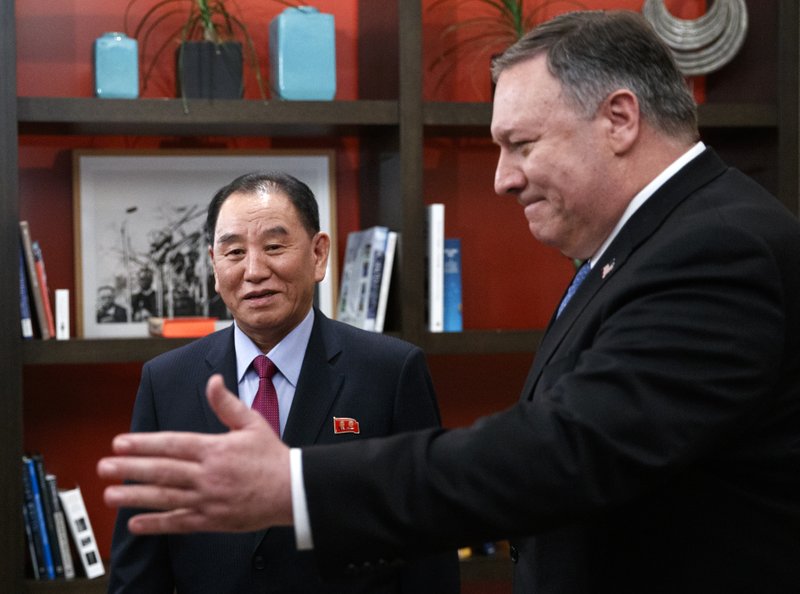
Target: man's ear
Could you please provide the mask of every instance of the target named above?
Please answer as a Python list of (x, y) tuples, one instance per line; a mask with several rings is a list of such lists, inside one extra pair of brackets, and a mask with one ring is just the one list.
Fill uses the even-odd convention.
[(315, 282), (321, 282), (325, 277), (331, 244), (330, 236), (326, 233), (322, 232), (317, 232), (312, 239), (312, 245), (313, 255), (315, 262)]
[(638, 138), (640, 130), (640, 114), (638, 100), (634, 93), (626, 89), (620, 89), (611, 93), (604, 101), (600, 109), (602, 114), (608, 122), (608, 137), (613, 151), (617, 154), (626, 153)]
[(219, 293), (218, 281), (216, 268), (214, 258), (214, 254), (213, 247), (209, 245), (208, 249), (208, 253), (212, 270), (213, 272), (215, 284), (214, 287), (216, 292)]

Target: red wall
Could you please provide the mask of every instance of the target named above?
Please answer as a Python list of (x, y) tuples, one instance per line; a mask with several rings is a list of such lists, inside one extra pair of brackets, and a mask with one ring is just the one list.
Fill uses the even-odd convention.
[[(424, 157), (427, 202), (441, 201), (447, 205), (447, 235), (463, 238), (465, 328), (535, 328), (544, 326), (571, 273), (571, 264), (562, 256), (535, 243), (514, 200), (495, 197), (492, 187), (496, 151), (487, 139), (429, 138)], [(25, 449), (43, 451), (49, 468), (58, 475), (62, 486), (81, 485), (103, 556), (108, 557), (114, 514), (102, 504), (102, 485), (95, 479), (95, 461), (107, 452), (111, 436), (127, 429), (141, 364), (72, 366), (60, 365), (27, 367), (24, 372)], [(92, 41), (104, 31), (122, 30), (126, 0), (16, 0), (19, 95), (79, 97), (92, 96)], [(50, 288), (75, 288), (72, 221), (71, 150), (75, 148), (152, 148), (175, 143), (174, 139), (87, 137), (55, 138), (23, 135), (20, 140), (20, 173), (21, 217), (30, 221), (34, 237), (40, 241), (47, 261)], [(529, 355), (431, 356), (430, 363), (446, 426), (463, 425), (488, 412), (507, 407), (516, 400), (529, 366)], [(348, 231), (358, 228), (358, 144), (355, 138), (313, 140), (313, 147), (337, 150), (337, 208), (339, 261)], [(337, 100), (357, 99), (356, 43), (357, 27), (357, 0), (315, 0), (309, 4), (336, 16)], [(462, 56), (454, 76), (437, 89), (433, 72), (425, 73), (425, 96), (432, 100), (485, 101), (489, 99), (488, 65)], [(267, 24), (283, 7), (276, 2), (237, 0), (266, 67)], [(441, 49), (441, 31), (454, 15), (451, 9), (424, 12), (425, 64)], [(195, 144), (248, 148), (301, 145), (305, 142), (210, 138), (193, 140)], [(165, 67), (156, 74), (145, 96), (171, 95), (170, 68)], [(680, 16), (691, 17), (701, 0), (674, 0), (667, 4)], [(585, 5), (639, 9), (641, 0), (593, 0)], [(472, 3), (455, 2), (458, 19)], [(246, 96), (259, 97), (251, 77)], [(139, 0), (139, 4), (151, 6), (155, 0)]]

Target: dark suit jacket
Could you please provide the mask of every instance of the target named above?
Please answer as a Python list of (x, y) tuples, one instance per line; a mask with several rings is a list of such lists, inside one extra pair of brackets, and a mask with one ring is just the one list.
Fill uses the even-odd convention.
[[(303, 450), (304, 477), (315, 549), (327, 572), (369, 573), (364, 562), (407, 558), (427, 542), (433, 547), (504, 537), (512, 538), (515, 592), (530, 594), (779, 593), (800, 592), (800, 224), (776, 200), (743, 174), (727, 167), (708, 149), (659, 189), (625, 225), (557, 321), (551, 322), (517, 405), (463, 430), (416, 432), (358, 450), (347, 447)], [(371, 472), (355, 472), (368, 459)]]
[[(112, 546), (110, 592), (173, 593), (221, 593), (312, 592), (316, 593), (395, 592), (439, 594), (458, 591), (458, 564), (455, 550), (427, 558), (408, 568), (395, 568), (362, 578), (323, 585), (316, 571), (312, 554), (296, 552), (293, 528), (279, 528), (247, 534), (208, 534), (134, 537), (125, 529), (132, 510), (120, 510)], [(365, 332), (329, 319), (316, 310), (315, 320), (283, 438), (289, 446), (339, 443), (440, 425), (440, 418), (424, 356), (417, 347), (383, 335)], [(229, 389), (238, 391), (232, 327), (157, 357), (144, 366), (133, 414), (132, 431), (178, 430), (217, 433), (227, 430), (209, 408), (204, 389), (210, 375), (221, 372)], [(333, 432), (333, 416), (354, 418), (360, 423), (360, 434)]]

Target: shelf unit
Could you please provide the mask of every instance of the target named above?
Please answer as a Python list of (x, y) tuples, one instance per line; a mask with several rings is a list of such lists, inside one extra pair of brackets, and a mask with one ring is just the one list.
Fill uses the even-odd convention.
[[(16, 271), (18, 254), (18, 135), (255, 136), (284, 137), (340, 135), (358, 136), (361, 148), (360, 196), (378, 196), (374, 201), (361, 200), (361, 225), (385, 224), (404, 233), (396, 290), (400, 296), (393, 305), (394, 333), (436, 355), (535, 352), (541, 338), (541, 330), (468, 331), (457, 334), (429, 334), (424, 327), (424, 204), (423, 153), (426, 136), (486, 136), (491, 116), (490, 104), (423, 102), (421, 1), (397, 0), (391, 3), (359, 0), (359, 100), (327, 102), (192, 101), (187, 115), (180, 100), (154, 99), (106, 101), (88, 98), (17, 98), (14, 0), (0, 0), (0, 207), (3, 229), (0, 256), (4, 270)], [(156, 339), (43, 341), (22, 341), (19, 336), (17, 274), (9, 274), (0, 292), (1, 311), (14, 312), (0, 320), (0, 369), (4, 381), (0, 401), (0, 476), (5, 487), (0, 492), (0, 592), (67, 590), (52, 584), (23, 584), (24, 553), (19, 462), (22, 451), (22, 366), (143, 361), (188, 341)], [(700, 107), (701, 126), (707, 129), (746, 137), (754, 129), (774, 135), (776, 187), (771, 188), (792, 211), (798, 213), (798, 66), (800, 18), (796, 0), (777, 0), (777, 51), (779, 76), (774, 104), (710, 103)], [(762, 4), (749, 0), (750, 11), (761, 10)], [(365, 76), (370, 72), (381, 72), (382, 76)]]

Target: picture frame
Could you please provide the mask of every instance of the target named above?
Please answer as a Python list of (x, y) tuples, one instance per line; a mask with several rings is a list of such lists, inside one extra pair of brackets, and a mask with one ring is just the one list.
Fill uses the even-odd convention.
[[(321, 230), (331, 235), (331, 245), (336, 246), (336, 203), (334, 154), (332, 150), (287, 151), (149, 150), (73, 150), (73, 181), (76, 275), (76, 319), (78, 336), (84, 338), (127, 338), (148, 336), (147, 316), (172, 317), (210, 316), (219, 318), (221, 324), (231, 316), (214, 291), (213, 274), (203, 231), (208, 204), (219, 189), (245, 173), (260, 171), (283, 171), (298, 178), (310, 187), (318, 201)], [(326, 316), (334, 317), (337, 289), (336, 250), (332, 247), (325, 278), (317, 287), (315, 303)]]

